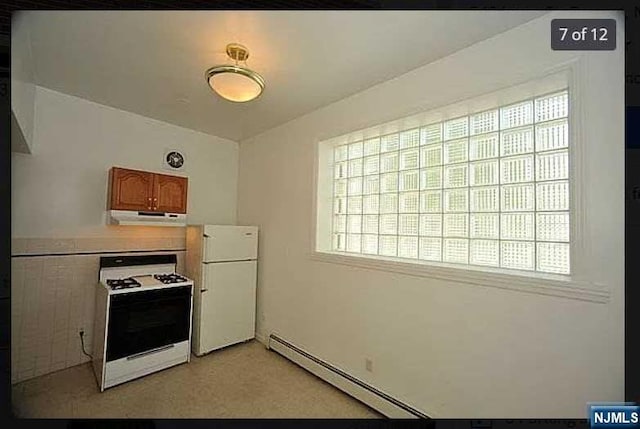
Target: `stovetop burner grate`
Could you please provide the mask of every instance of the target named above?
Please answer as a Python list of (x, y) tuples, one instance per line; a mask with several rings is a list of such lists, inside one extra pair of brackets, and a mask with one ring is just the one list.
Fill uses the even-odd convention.
[(106, 280), (107, 285), (110, 286), (113, 290), (117, 290), (121, 289), (141, 287), (141, 283), (132, 278), (126, 278), (124, 279), (110, 279)]
[(154, 275), (154, 278), (159, 281), (165, 284), (170, 284), (175, 283), (186, 282), (187, 280), (186, 278), (177, 274), (171, 273), (173, 274), (158, 274)]

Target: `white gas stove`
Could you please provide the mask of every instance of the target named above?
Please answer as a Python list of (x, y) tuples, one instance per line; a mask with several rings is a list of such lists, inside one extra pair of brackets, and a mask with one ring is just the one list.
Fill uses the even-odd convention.
[(176, 273), (176, 254), (156, 255), (101, 257), (99, 281), (97, 288), (94, 329), (93, 366), (101, 390), (190, 360), (190, 351), (193, 302), (193, 281)]

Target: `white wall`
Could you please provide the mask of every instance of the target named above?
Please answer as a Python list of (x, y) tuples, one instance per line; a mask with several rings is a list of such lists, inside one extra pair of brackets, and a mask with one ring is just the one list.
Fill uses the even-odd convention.
[(236, 219), (236, 203), (238, 144), (232, 141), (183, 128), (43, 88), (37, 86), (35, 102), (34, 141), (38, 149), (33, 155), (12, 154), (12, 237), (73, 237), (114, 233), (119, 227), (106, 227), (104, 217), (106, 206), (108, 172), (112, 165), (172, 174), (162, 169), (162, 160), (165, 148), (175, 148), (185, 152), (185, 170), (175, 174), (189, 176), (188, 203), (188, 222), (193, 223), (209, 223), (232, 224)]
[[(624, 236), (624, 79), (623, 42), (615, 52), (572, 52), (550, 51), (550, 19), (559, 17), (576, 18), (576, 12), (549, 14), (449, 56), (240, 143), (238, 223), (259, 225), (261, 233), (258, 298), (258, 334), (262, 339), (273, 332), (361, 379), (435, 417), (585, 417), (587, 401), (622, 401), (624, 396), (624, 332), (623, 328)], [(580, 58), (578, 66), (582, 116), (581, 145), (585, 154), (584, 212), (577, 214), (586, 218), (585, 240), (592, 279), (605, 285), (610, 291), (609, 303), (596, 303), (420, 277), (318, 261), (312, 258), (314, 169), (316, 142), (436, 106), (441, 106), (529, 80), (569, 60)], [(624, 41), (622, 14), (579, 12), (583, 17), (618, 18), (618, 41)], [(374, 372), (364, 371), (365, 358), (373, 359)]]
[(12, 150), (28, 154), (32, 151), (33, 143), (32, 139), (34, 114), (35, 90), (34, 60), (32, 56), (28, 21), (28, 14), (18, 12), (12, 15), (11, 54), (11, 91), (12, 127)]

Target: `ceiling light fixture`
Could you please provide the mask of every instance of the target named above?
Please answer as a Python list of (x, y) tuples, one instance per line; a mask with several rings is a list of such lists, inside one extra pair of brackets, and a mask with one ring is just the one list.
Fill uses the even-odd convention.
[[(245, 102), (250, 101), (256, 98), (263, 92), (265, 85), (264, 79), (257, 73), (251, 70), (246, 67), (246, 60), (249, 55), (248, 49), (242, 45), (235, 43), (227, 44), (226, 51), (227, 55), (236, 62), (234, 65), (223, 65), (212, 67), (206, 71), (205, 77), (209, 85), (217, 94), (226, 99), (233, 102)], [(238, 65), (239, 62), (244, 62), (244, 67)]]

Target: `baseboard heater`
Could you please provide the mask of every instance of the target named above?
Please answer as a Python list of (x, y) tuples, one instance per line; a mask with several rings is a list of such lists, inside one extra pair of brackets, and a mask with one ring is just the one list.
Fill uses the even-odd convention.
[(428, 419), (429, 417), (420, 411), (400, 401), (352, 376), (330, 364), (316, 357), (275, 335), (270, 334), (267, 347), (315, 375), (388, 417), (393, 418), (417, 418)]

